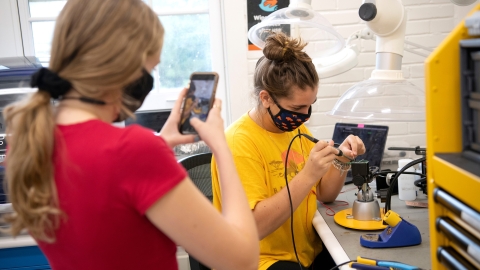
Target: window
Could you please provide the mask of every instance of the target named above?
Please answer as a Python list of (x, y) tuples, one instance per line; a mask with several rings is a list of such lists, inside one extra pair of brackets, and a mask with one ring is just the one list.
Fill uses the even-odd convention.
[[(145, 0), (158, 15), (165, 29), (164, 45), (162, 50), (161, 63), (154, 71), (155, 87), (145, 102), (142, 110), (171, 108), (180, 90), (188, 84), (190, 74), (195, 71), (217, 71), (222, 77), (223, 53), (218, 53), (218, 48), (222, 49), (221, 24), (221, 17), (219, 13), (220, 0)], [(56, 18), (65, 4), (67, 0), (18, 0), (21, 21), (24, 50), (25, 55), (34, 55), (39, 58), (43, 65), (47, 66), (49, 61), (51, 44)], [(224, 85), (220, 85), (216, 92), (224, 97)]]

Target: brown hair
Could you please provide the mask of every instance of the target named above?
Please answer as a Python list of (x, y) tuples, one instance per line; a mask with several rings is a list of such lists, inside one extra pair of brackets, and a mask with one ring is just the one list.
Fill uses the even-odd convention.
[[(164, 30), (157, 16), (146, 4), (139, 0), (68, 0), (57, 20), (52, 45), (49, 69), (71, 83), (74, 89), (84, 96), (94, 98), (101, 98), (113, 93), (120, 95), (119, 90), (135, 79), (136, 75), (143, 67), (147, 56), (156, 54), (161, 50)], [(55, 124), (50, 95), (44, 91), (38, 91), (26, 99), (11, 105), (4, 110), (7, 128), (9, 150), (6, 159), (6, 177), (9, 197), (15, 212), (8, 219), (11, 224), (11, 232), (14, 236), (19, 234), (21, 230), (26, 228), (33, 237), (39, 240), (50, 242), (55, 240), (55, 231), (63, 214), (59, 207), (54, 180), (54, 168), (52, 162), (54, 143)]]
[(254, 76), (254, 94), (257, 98), (258, 106), (260, 102), (258, 98), (260, 91), (266, 90), (272, 98), (281, 98), (290, 96), (292, 87), (296, 86), (302, 89), (309, 87), (314, 88), (318, 86), (319, 78), (311, 59), (306, 53), (302, 51), (307, 44), (298, 39), (287, 37), (283, 32), (279, 32), (273, 34), (266, 38), (265, 45), (263, 52), (264, 56), (259, 59), (256, 66)]

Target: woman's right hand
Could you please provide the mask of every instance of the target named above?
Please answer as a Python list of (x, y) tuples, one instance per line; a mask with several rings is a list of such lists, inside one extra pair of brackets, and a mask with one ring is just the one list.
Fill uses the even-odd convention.
[(221, 107), (222, 101), (219, 99), (215, 99), (214, 104), (208, 115), (208, 116), (205, 122), (202, 121), (197, 118), (192, 118), (189, 123), (194, 127), (200, 137), (212, 150), (213, 153), (215, 149), (220, 149), (225, 146), (226, 142), (224, 130), (224, 122), (221, 116)]
[(302, 172), (308, 175), (314, 184), (325, 175), (330, 168), (332, 162), (337, 156), (338, 150), (334, 148), (334, 142), (332, 141), (327, 142), (323, 141), (318, 141), (312, 149), (310, 153), (309, 157)]

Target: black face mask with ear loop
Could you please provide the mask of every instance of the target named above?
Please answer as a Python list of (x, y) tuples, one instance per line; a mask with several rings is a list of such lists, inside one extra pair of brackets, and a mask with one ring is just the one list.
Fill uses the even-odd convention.
[[(134, 112), (141, 107), (146, 97), (153, 88), (154, 80), (153, 76), (144, 68), (142, 71), (142, 77), (141, 77), (125, 87), (123, 93), (125, 95), (136, 101), (132, 104), (127, 104), (123, 103), (123, 105), (127, 107), (131, 112)], [(120, 112), (119, 116), (113, 122), (119, 122), (123, 121), (129, 117), (125, 113)]]
[[(123, 105), (128, 108), (132, 112), (134, 112), (141, 107), (146, 97), (153, 88), (154, 81), (153, 77), (147, 70), (143, 69), (142, 72), (142, 77), (134, 81), (128, 85), (123, 89), (123, 95), (128, 97), (129, 99), (133, 101), (132, 104), (127, 104), (123, 101)], [(61, 96), (58, 100), (72, 99), (76, 99), (86, 103), (89, 103), (99, 105), (104, 105), (108, 104), (104, 101), (91, 98), (87, 97), (65, 97)], [(129, 116), (124, 113), (120, 112), (117, 118), (112, 122), (120, 122), (126, 120)]]

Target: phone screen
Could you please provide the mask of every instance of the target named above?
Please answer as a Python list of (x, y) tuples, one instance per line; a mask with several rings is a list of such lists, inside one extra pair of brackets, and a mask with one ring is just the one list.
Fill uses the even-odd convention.
[(206, 120), (214, 99), (217, 80), (217, 75), (213, 74), (193, 74), (190, 83), (190, 87), (185, 98), (183, 106), (182, 115), (180, 123), (180, 132), (183, 134), (195, 134), (197, 133), (190, 123), (190, 119), (194, 118), (198, 118), (203, 121)]

